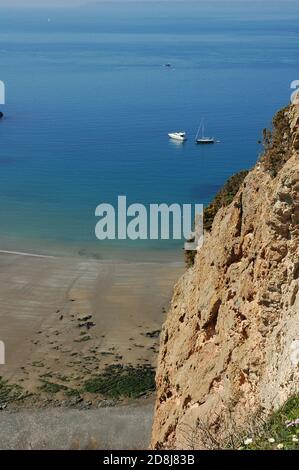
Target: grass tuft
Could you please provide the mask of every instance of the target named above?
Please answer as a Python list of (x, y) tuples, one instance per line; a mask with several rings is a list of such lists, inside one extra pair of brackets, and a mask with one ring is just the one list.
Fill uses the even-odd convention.
[(148, 392), (155, 390), (155, 373), (152, 367), (147, 366), (137, 367), (117, 365), (113, 365), (106, 367), (102, 374), (90, 379), (85, 382), (84, 387), (84, 392), (95, 393), (101, 395), (104, 397), (117, 399), (122, 397), (133, 398), (137, 398)]
[(24, 392), (23, 388), (19, 385), (13, 384), (9, 384), (8, 380), (4, 380), (0, 375), (0, 404), (4, 404), (10, 402), (20, 399), (24, 394)]

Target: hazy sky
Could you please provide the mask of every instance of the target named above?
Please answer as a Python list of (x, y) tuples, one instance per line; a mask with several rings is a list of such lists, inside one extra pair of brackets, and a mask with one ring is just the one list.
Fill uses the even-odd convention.
[(86, 3), (86, 0), (0, 0), (0, 6), (48, 6), (52, 5), (59, 6), (57, 5), (66, 6), (79, 5), (83, 3)]
[[(47, 6), (75, 6), (85, 4), (99, 3), (102, 1), (108, 2), (117, 1), (133, 1), (131, 0), (0, 0), (0, 6), (40, 6), (38, 7)], [(150, 0), (137, 0), (140, 1), (152, 1)], [(166, 0), (157, 0), (160, 1), (168, 1)]]
[[(99, 3), (102, 1), (108, 2), (119, 1), (124, 1), (122, 2), (131, 1), (145, 2), (156, 1), (168, 1), (172, 2), (177, 1), (184, 1), (182, 0), (0, 0), (0, 6), (6, 7), (10, 6), (11, 7), (17, 7), (15, 6), (24, 7), (30, 7), (34, 6), (43, 7), (55, 6), (55, 7), (59, 6), (63, 7), (67, 6), (72, 7), (70, 6), (86, 5), (95, 3)], [(249, 2), (253, 0), (225, 0), (231, 2), (235, 1), (236, 2)], [(199, 2), (204, 0), (192, 0)], [(264, 2), (268, 0), (259, 0)], [(186, 2), (189, 0), (183, 0)], [(216, 1), (214, 0), (208, 0), (211, 1)]]
[[(108, 2), (119, 1), (127, 2), (125, 1), (139, 1), (148, 2), (152, 0), (0, 0), (0, 6), (24, 6), (22, 7), (31, 6), (45, 7), (54, 6), (62, 6), (60, 7), (71, 6), (86, 5), (90, 4), (99, 3), (102, 1)], [(176, 0), (157, 0), (160, 1), (178, 1)]]
[[(3, 6), (40, 6), (38, 7), (47, 6), (75, 6), (85, 4), (99, 3), (102, 1), (110, 2), (115, 1), (124, 1), (122, 2), (130, 1), (134, 0), (0, 0), (0, 7)], [(137, 0), (139, 1), (148, 2), (152, 0)], [(160, 1), (177, 1), (175, 0), (157, 0)], [(202, 0), (196, 0), (199, 2)], [(244, 1), (246, 0), (238, 0), (240, 1)]]

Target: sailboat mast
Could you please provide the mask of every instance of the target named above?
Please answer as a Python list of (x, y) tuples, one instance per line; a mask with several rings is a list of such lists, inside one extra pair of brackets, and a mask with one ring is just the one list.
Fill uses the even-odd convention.
[(197, 142), (197, 140), (199, 136), (199, 134), (203, 124), (203, 120), (201, 120), (199, 127), (197, 131), (196, 137), (195, 139)]

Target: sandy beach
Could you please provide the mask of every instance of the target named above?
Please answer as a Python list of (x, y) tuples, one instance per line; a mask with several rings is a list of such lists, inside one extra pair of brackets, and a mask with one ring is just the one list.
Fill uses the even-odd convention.
[[(6, 364), (0, 367), (2, 377), (12, 383), (21, 385), (26, 391), (41, 395), (41, 387), (45, 382), (74, 390), (80, 389), (85, 381), (111, 364), (120, 364), (136, 366), (155, 366), (159, 340), (159, 333), (174, 284), (183, 270), (183, 264), (174, 262), (148, 262), (106, 261), (74, 257), (32, 256), (27, 253), (0, 252), (0, 339), (5, 343), (6, 355)], [(55, 393), (55, 400), (64, 399), (63, 393)]]

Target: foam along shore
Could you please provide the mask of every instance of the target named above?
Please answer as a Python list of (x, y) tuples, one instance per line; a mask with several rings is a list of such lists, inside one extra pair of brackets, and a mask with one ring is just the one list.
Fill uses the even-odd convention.
[(0, 254), (9, 254), (14, 255), (25, 256), (41, 258), (54, 258), (54, 256), (50, 255), (45, 255), (32, 253), (15, 251), (4, 250), (0, 250)]
[(129, 364), (133, 366), (155, 366), (158, 349), (158, 333), (164, 318), (163, 310), (167, 307), (174, 283), (183, 270), (182, 264), (168, 262), (162, 263), (155, 263), (116, 261), (107, 261), (79, 258), (57, 257), (10, 251), (0, 251), (0, 340), (5, 343), (6, 364), (1, 367), (1, 376), (12, 383), (21, 385), (26, 391), (38, 393), (46, 382), (73, 390), (80, 388), (89, 377), (112, 364)]

